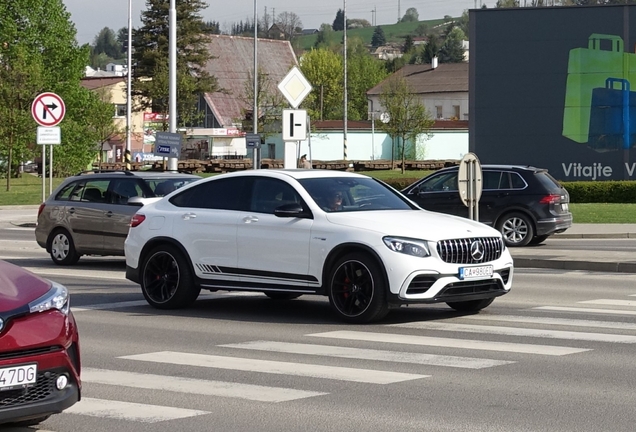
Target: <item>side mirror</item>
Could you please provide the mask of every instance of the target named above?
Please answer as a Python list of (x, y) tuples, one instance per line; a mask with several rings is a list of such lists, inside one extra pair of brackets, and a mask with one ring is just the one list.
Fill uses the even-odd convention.
[(297, 203), (288, 203), (290, 204), (285, 204), (278, 207), (274, 210), (274, 215), (278, 217), (286, 217), (311, 218), (311, 215), (307, 212), (305, 212), (301, 204)]

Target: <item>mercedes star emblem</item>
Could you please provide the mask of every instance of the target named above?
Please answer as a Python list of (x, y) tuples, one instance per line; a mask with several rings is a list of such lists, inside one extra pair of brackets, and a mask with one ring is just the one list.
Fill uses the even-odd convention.
[(476, 240), (472, 242), (470, 249), (471, 254), (472, 258), (476, 261), (480, 261), (483, 259), (484, 255), (484, 246), (481, 240)]

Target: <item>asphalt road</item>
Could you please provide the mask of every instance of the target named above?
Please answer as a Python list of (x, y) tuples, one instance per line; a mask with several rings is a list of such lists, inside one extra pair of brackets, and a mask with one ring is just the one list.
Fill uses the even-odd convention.
[(464, 316), (443, 305), (410, 307), (395, 310), (382, 323), (360, 326), (346, 325), (333, 318), (327, 299), (307, 296), (291, 301), (273, 301), (260, 294), (206, 293), (187, 311), (158, 311), (147, 306), (137, 286), (123, 279), (123, 258), (82, 258), (76, 267), (56, 267), (33, 240), (32, 230), (0, 228), (0, 256), (68, 286), (72, 294), (72, 305), (80, 330), (84, 381), (83, 400), (67, 412), (49, 418), (39, 429), (57, 432), (86, 431), (331, 431), (540, 431), (563, 432), (633, 431), (636, 422), (633, 359), (636, 352), (636, 287), (630, 274), (517, 269), (513, 291), (479, 314)]

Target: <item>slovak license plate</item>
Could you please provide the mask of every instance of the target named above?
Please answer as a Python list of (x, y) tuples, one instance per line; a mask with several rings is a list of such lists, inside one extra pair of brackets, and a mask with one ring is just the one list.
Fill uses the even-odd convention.
[(29, 365), (11, 366), (13, 367), (0, 368), (0, 391), (13, 389), (16, 388), (21, 388), (36, 383), (37, 377), (37, 364), (27, 364)]
[(467, 279), (474, 278), (491, 277), (493, 274), (493, 265), (485, 265), (487, 266), (465, 267), (461, 267), (459, 270), (459, 279)]

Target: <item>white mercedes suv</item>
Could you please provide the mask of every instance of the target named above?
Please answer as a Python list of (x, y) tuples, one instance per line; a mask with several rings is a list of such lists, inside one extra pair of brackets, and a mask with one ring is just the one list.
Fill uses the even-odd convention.
[(125, 245), (126, 277), (139, 284), (148, 303), (156, 308), (167, 309), (186, 307), (196, 300), (201, 290), (258, 291), (274, 299), (292, 299), (308, 293), (327, 296), (337, 316), (348, 322), (363, 323), (382, 319), (391, 307), (408, 304), (445, 302), (455, 310), (473, 312), (485, 308), (498, 296), (510, 291), (513, 275), (513, 260), (498, 231), (483, 224), (466, 219), (424, 210), (381, 181), (359, 174), (321, 170), (252, 170), (216, 176), (188, 185), (140, 209), (133, 217)]

